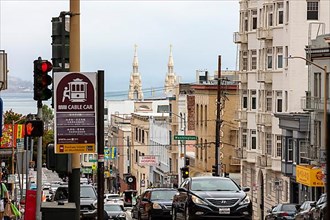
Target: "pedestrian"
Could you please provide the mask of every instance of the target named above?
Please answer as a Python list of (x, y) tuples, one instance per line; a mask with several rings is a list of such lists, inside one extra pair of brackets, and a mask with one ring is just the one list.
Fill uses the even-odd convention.
[(2, 220), (4, 216), (4, 209), (6, 202), (9, 202), (9, 194), (5, 184), (2, 181), (3, 173), (1, 167), (0, 169), (0, 220)]

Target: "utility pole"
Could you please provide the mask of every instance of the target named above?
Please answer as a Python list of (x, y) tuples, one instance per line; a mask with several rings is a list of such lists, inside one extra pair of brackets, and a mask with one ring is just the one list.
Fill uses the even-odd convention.
[[(42, 136), (40, 137), (38, 137), (37, 154), (37, 187), (36, 206), (36, 218), (37, 220), (41, 220), (41, 200), (42, 194), (41, 196), (42, 190), (41, 192), (42, 188)], [(39, 100), (37, 102), (37, 107), (38, 109), (37, 114), (37, 118), (42, 119), (42, 102), (43, 101)]]
[[(69, 56), (70, 68), (69, 66), (71, 72), (80, 72), (80, 0), (70, 0), (70, 10), (71, 14), (70, 23), (70, 41)], [(69, 202), (75, 202), (76, 206), (76, 212), (75, 218), (76, 220), (80, 219), (80, 153), (75, 153), (71, 155), (72, 172), (69, 176)]]
[(215, 176), (221, 176), (221, 168), (220, 151), (219, 153), (220, 147), (220, 135), (221, 121), (220, 117), (221, 107), (221, 55), (219, 55), (218, 58), (218, 67), (217, 94), (217, 105), (216, 131), (215, 138), (216, 136), (215, 147)]

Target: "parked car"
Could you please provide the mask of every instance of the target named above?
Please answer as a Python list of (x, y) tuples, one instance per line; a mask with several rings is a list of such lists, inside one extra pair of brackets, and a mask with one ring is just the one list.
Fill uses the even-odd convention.
[(293, 203), (281, 203), (279, 204), (278, 204), (271, 209), (267, 211), (267, 215), (265, 216), (265, 220), (285, 220), (294, 219), (295, 213), (296, 215), (297, 210), (296, 208), (297, 204)]
[(110, 219), (119, 220), (126, 220), (126, 215), (125, 211), (126, 211), (122, 205), (121, 205), (110, 203), (109, 204), (108, 202), (104, 204), (104, 209), (107, 213)]
[(327, 198), (326, 194), (322, 194), (318, 201), (316, 202), (311, 204), (312, 208), (311, 210), (312, 214), (312, 219), (315, 220), (324, 220), (327, 215)]
[(190, 177), (184, 180), (178, 189), (179, 192), (173, 197), (172, 210), (173, 220), (180, 219), (221, 219), (239, 219), (252, 220), (252, 203), (249, 197), (246, 193), (251, 189), (249, 188), (242, 188), (231, 179), (227, 177), (205, 176), (200, 177)]
[[(97, 199), (97, 194), (93, 186), (89, 185), (80, 185), (80, 214), (83, 220), (84, 219), (88, 219), (93, 218), (97, 215), (96, 208), (93, 204)], [(53, 201), (68, 202), (68, 185), (64, 185), (58, 187), (53, 197)]]
[(170, 219), (171, 217), (172, 198), (177, 192), (177, 190), (172, 188), (152, 188), (145, 191), (138, 197), (137, 202), (135, 206), (133, 206), (132, 213), (132, 217), (140, 220), (145, 219), (151, 219), (166, 218)]
[(311, 204), (316, 202), (314, 201), (306, 201), (299, 205), (296, 206), (297, 212), (295, 216), (295, 220), (310, 220), (312, 219), (312, 215), (311, 211), (312, 207)]

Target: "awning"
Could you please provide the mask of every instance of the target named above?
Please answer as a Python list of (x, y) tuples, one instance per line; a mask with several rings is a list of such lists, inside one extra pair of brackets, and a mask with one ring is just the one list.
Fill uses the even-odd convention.
[(324, 183), (323, 181), (324, 175), (321, 169), (321, 168), (308, 165), (297, 165), (296, 168), (296, 180), (297, 182), (310, 187), (324, 187)]

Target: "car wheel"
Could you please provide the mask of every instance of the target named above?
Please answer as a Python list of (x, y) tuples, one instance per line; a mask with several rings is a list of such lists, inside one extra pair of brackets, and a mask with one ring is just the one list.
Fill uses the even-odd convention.
[(176, 212), (174, 206), (172, 209), (172, 220), (176, 220)]
[(189, 210), (187, 206), (185, 209), (185, 220), (189, 220), (190, 218), (189, 214)]

